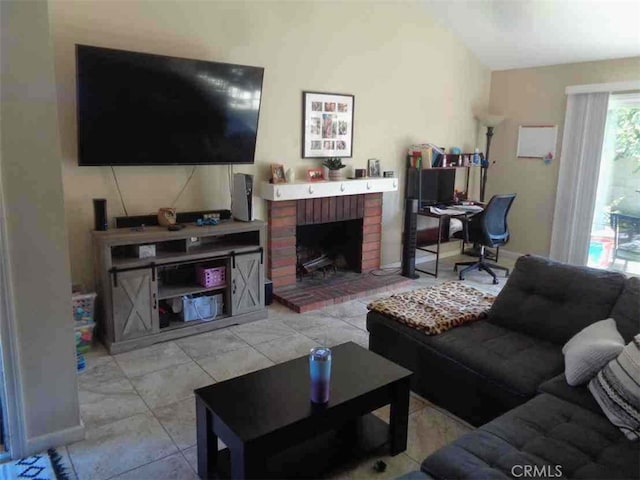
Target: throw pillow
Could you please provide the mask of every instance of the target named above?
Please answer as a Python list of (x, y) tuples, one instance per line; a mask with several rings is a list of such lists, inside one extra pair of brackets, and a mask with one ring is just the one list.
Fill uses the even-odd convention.
[(597, 402), (611, 423), (619, 428), (628, 439), (633, 440), (640, 438), (640, 385), (638, 381), (640, 377), (640, 335), (637, 335), (623, 350), (617, 358), (613, 360), (591, 380), (588, 387)]
[(568, 385), (577, 386), (585, 383), (592, 379), (608, 362), (618, 356), (624, 347), (624, 340), (618, 331), (614, 319), (610, 318), (592, 324), (575, 335), (564, 345), (562, 352), (565, 356), (565, 374)]

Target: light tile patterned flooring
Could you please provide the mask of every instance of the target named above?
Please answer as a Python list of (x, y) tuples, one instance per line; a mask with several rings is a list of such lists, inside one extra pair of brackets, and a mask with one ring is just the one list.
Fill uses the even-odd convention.
[[(423, 275), (410, 286), (304, 314), (297, 314), (278, 304), (270, 306), (268, 319), (160, 344), (134, 351), (111, 356), (102, 348), (95, 348), (87, 357), (87, 370), (79, 375), (79, 391), (81, 415), (86, 427), (86, 439), (58, 449), (73, 470), (72, 476), (82, 480), (133, 479), (137, 480), (196, 479), (196, 437), (194, 389), (305, 355), (320, 342), (330, 345), (353, 341), (367, 348), (368, 342), (366, 324), (367, 303), (374, 298), (455, 279), (452, 269), (453, 258), (441, 260), (441, 275), (437, 280)], [(333, 478), (393, 478), (416, 469), (426, 456), (470, 430), (469, 425), (412, 393), (411, 400), (407, 451), (394, 457), (378, 456), (345, 467), (334, 473)], [(504, 283), (494, 287), (488, 275), (476, 272), (467, 276), (467, 283), (488, 292), (497, 293)], [(385, 473), (376, 473), (371, 466), (380, 458), (388, 464)], [(375, 412), (382, 418), (388, 420), (388, 406)], [(500, 264), (511, 267), (514, 262), (503, 258)]]

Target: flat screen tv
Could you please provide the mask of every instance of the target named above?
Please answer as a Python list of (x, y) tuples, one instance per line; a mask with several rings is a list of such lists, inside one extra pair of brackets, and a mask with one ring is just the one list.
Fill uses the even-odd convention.
[(254, 162), (264, 68), (172, 57), (80, 45), (76, 45), (78, 150), (78, 164), (82, 166), (101, 165), (162, 165), (245, 164)]

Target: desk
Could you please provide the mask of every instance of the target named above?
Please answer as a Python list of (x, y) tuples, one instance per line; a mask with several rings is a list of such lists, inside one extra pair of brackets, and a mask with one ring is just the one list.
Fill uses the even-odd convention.
[[(417, 213), (420, 216), (438, 219), (437, 239), (435, 244), (437, 249), (433, 250), (425, 247), (433, 246), (433, 244), (421, 246), (416, 246), (416, 250), (420, 250), (429, 253), (436, 254), (435, 272), (431, 272), (426, 270), (415, 268), (416, 271), (430, 275), (437, 278), (438, 274), (440, 249), (442, 243), (447, 243), (451, 241), (449, 234), (449, 223), (452, 218), (456, 218), (462, 220), (464, 234), (463, 239), (468, 238), (468, 219), (472, 216), (480, 212), (464, 212), (462, 211), (458, 214), (442, 214), (432, 213), (428, 207), (425, 209), (419, 209)], [(446, 229), (446, 240), (443, 241), (443, 225)]]

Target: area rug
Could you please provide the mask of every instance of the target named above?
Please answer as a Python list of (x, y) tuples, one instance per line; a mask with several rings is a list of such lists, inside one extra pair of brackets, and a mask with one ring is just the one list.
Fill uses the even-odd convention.
[(55, 449), (49, 449), (48, 451), (18, 460), (0, 465), (0, 479), (3, 480), (68, 480), (69, 478), (61, 456)]

